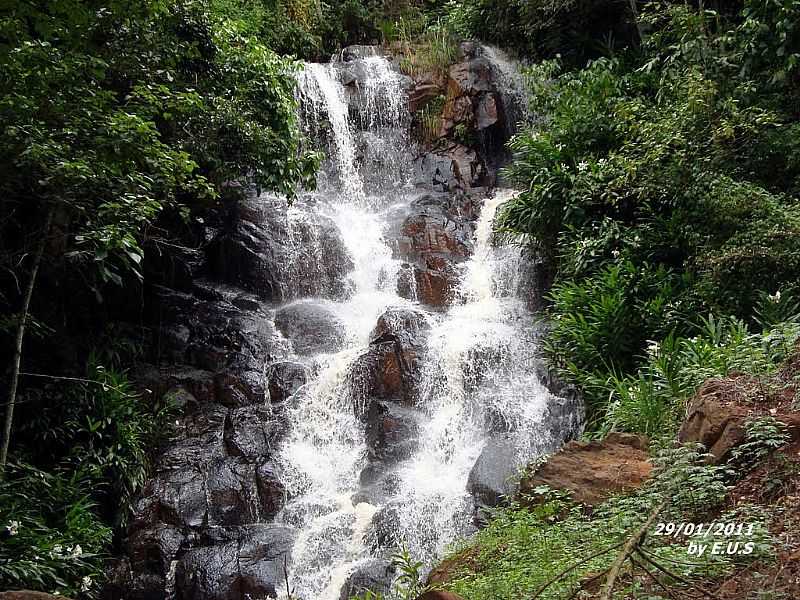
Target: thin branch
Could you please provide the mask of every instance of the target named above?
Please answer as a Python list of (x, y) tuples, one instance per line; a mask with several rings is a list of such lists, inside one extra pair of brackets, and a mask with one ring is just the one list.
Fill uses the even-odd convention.
[(560, 580), (566, 575), (577, 568), (593, 559), (603, 555), (621, 546), (626, 542), (622, 541), (604, 550), (597, 552), (565, 569), (546, 582), (539, 588), (537, 590), (531, 598), (533, 600), (538, 597), (550, 586)]
[(685, 578), (670, 571), (663, 566), (657, 563), (647, 555), (639, 551), (638, 554), (653, 566), (675, 580), (697, 589), (709, 597), (719, 599), (719, 596), (695, 583), (690, 581)]
[(19, 378), (23, 344), (27, 322), (29, 318), (31, 300), (35, 286), (39, 269), (46, 246), (53, 216), (53, 207), (48, 209), (41, 237), (34, 258), (24, 296), (23, 301), (20, 321), (17, 327), (14, 350), (12, 360), (8, 394), (3, 427), (3, 438), (0, 447), (0, 478), (2, 480), (7, 460), (13, 423), (13, 418)]
[(657, 576), (652, 573), (645, 565), (638, 561), (633, 557), (631, 557), (631, 561), (635, 566), (643, 571), (671, 598), (675, 598), (675, 593), (679, 593), (683, 595), (689, 595), (687, 594), (683, 594), (683, 592), (678, 590), (671, 590), (667, 588), (665, 584), (659, 580)]
[(600, 600), (610, 600), (616, 580), (619, 575), (620, 570), (625, 561), (634, 551), (659, 514), (667, 504), (666, 500), (658, 504), (650, 513), (645, 521), (625, 543), (623, 549), (618, 556), (610, 568), (609, 573), (602, 592), (600, 596)]

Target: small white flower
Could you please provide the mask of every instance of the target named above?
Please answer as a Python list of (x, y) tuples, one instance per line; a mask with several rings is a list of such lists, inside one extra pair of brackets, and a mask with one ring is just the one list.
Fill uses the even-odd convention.
[(6, 527), (7, 532), (11, 536), (17, 535), (20, 527), (20, 522), (16, 520), (12, 520)]
[(80, 557), (83, 553), (82, 549), (80, 545), (75, 545), (75, 546), (72, 550), (71, 555), (73, 558), (78, 557)]
[(771, 302), (776, 303), (780, 302), (781, 298), (781, 294), (779, 290), (772, 295), (768, 295)]
[(88, 591), (91, 587), (92, 583), (92, 579), (90, 576), (86, 576), (82, 578), (81, 587), (81, 591)]
[(586, 161), (581, 161), (577, 166), (577, 170), (581, 172), (586, 171), (589, 165)]
[(620, 253), (617, 249), (613, 250), (611, 254), (615, 259), (619, 257), (620, 255)]

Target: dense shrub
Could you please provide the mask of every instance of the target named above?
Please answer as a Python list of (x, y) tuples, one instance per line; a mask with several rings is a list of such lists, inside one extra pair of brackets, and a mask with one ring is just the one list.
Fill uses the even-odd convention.
[(0, 485), (0, 589), (27, 589), (55, 592), (74, 597), (95, 597), (103, 577), (103, 563), (111, 537), (111, 529), (98, 517), (96, 503), (90, 494), (95, 481), (83, 468), (72, 472), (61, 470), (40, 470), (26, 464), (8, 465), (5, 478)]
[(89, 598), (98, 589), (113, 530), (122, 531), (127, 521), (134, 495), (140, 489), (148, 473), (152, 454), (169, 432), (171, 408), (168, 404), (151, 405), (137, 394), (125, 374), (91, 362), (84, 380), (58, 380), (29, 395), (23, 412), (14, 455), (26, 461), (9, 467), (0, 485), (0, 528), (0, 537), (5, 537), (0, 547), (0, 587), (33, 589)]
[(447, 5), (446, 20), (449, 26), (462, 37), (480, 39), (512, 49), (523, 55), (535, 58), (550, 58), (558, 54), (571, 64), (582, 66), (588, 58), (613, 52), (619, 47), (625, 47), (636, 41), (637, 35), (628, 0), (523, 0), (451, 0)]
[[(567, 71), (561, 62), (544, 62), (531, 71), (532, 108), (542, 116), (540, 124), (510, 142), (515, 155), (507, 175), (524, 191), (506, 206), (497, 225), (502, 231), (534, 239), (559, 272), (550, 294), (553, 329), (548, 348), (553, 361), (584, 387), (596, 427), (656, 433), (669, 426), (691, 389), (676, 390), (654, 371), (652, 354), (645, 350), (653, 340), (680, 357), (696, 349), (689, 340), (710, 340), (710, 347), (731, 349), (738, 343), (756, 359), (762, 357), (750, 332), (795, 319), (798, 307), (789, 304), (800, 279), (800, 202), (796, 195), (800, 173), (796, 135), (798, 120), (796, 85), (800, 42), (794, 25), (800, 18), (798, 2), (773, 3), (748, 0), (738, 16), (698, 10), (689, 5), (652, 8), (642, 15), (642, 25), (649, 32), (639, 50), (614, 59), (599, 59), (578, 71)], [(720, 355), (713, 352), (683, 366), (697, 386), (701, 375), (722, 375), (728, 371), (724, 364), (706, 365), (703, 361)], [(763, 31), (785, 31), (780, 37), (763, 36)], [(703, 322), (698, 316), (712, 314), (722, 317)]]

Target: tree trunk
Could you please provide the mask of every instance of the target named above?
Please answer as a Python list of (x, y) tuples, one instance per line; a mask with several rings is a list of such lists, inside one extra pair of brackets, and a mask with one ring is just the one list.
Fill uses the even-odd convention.
[(3, 477), (8, 455), (19, 376), (24, 336), (29, 315), (30, 305), (39, 269), (46, 245), (52, 218), (52, 209), (49, 209), (47, 215), (43, 231), (34, 258), (28, 283), (24, 295), (21, 313), (16, 335), (14, 351), (12, 361), (4, 424), (4, 433), (0, 450), (0, 480)]
[(643, 41), (643, 33), (639, 17), (637, 5), (637, 0), (629, 0), (629, 4), (631, 9), (631, 14), (635, 24), (639, 40), (639, 44), (641, 45)]

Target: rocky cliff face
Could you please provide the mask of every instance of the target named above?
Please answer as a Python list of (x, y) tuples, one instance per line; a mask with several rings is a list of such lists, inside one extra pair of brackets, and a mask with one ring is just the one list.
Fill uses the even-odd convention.
[[(305, 92), (326, 104), (322, 119), (313, 123), (329, 145), (331, 164), (323, 173), (320, 191), (303, 195), (291, 209), (283, 199), (252, 195), (209, 219), (201, 248), (169, 250), (147, 258), (158, 282), (148, 289), (149, 318), (154, 333), (153, 360), (133, 374), (147, 395), (172, 398), (179, 409), (171, 442), (158, 453), (155, 471), (140, 494), (106, 597), (130, 600), (160, 599), (227, 600), (277, 598), (288, 583), (303, 598), (339, 597), (385, 584), (393, 575), (386, 557), (402, 532), (433, 553), (441, 540), (427, 531), (439, 503), (454, 505), (444, 518), (457, 519), (469, 487), (478, 503), (495, 503), (503, 493), (523, 437), (538, 437), (526, 452), (555, 447), (578, 430), (580, 409), (573, 394), (550, 383), (546, 372), (534, 368), (511, 386), (525, 388), (537, 411), (510, 411), (501, 401), (525, 402), (509, 397), (508, 371), (523, 368), (510, 360), (524, 349), (535, 354), (532, 334), (522, 332), (514, 342), (513, 318), (528, 318), (520, 290), (499, 293), (495, 279), (512, 277), (497, 267), (534, 274), (529, 261), (489, 253), (491, 218), (478, 219), (493, 160), (458, 144), (415, 153), (392, 177), (389, 147), (401, 141), (408, 111), (377, 106), (374, 87), (388, 78), (419, 107), (426, 83), (391, 74), (370, 48), (349, 49), (334, 79), (319, 71)], [(450, 69), (443, 140), (460, 124), (478, 131), (505, 130), (503, 106), (488, 61), (467, 46), (463, 62)], [(444, 454), (431, 465), (453, 481), (420, 504), (413, 469), (430, 454), (430, 443)], [(475, 329), (462, 341), (461, 306), (475, 311), (465, 322)], [(540, 434), (524, 431), (534, 423)], [(452, 396), (461, 404), (444, 406)]]

